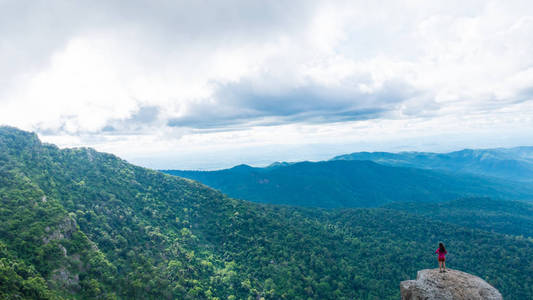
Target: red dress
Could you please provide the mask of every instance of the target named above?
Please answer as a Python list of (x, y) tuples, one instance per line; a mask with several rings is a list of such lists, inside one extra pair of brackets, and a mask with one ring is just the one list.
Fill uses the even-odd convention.
[(445, 256), (447, 253), (446, 249), (444, 252), (441, 252), (440, 249), (440, 248), (439, 248), (434, 252), (438, 254), (438, 261), (445, 261)]

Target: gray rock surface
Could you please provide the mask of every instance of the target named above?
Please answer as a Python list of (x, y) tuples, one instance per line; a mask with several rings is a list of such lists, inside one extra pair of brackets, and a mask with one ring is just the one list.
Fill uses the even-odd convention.
[(503, 299), (498, 290), (479, 277), (463, 272), (449, 269), (444, 273), (440, 273), (438, 269), (426, 269), (418, 271), (416, 280), (409, 280), (400, 282), (401, 300), (429, 300), (438, 299), (446, 300), (450, 299), (457, 300), (465, 299), (472, 300), (484, 299), (497, 300)]
[[(63, 221), (63, 222), (58, 225), (56, 230), (55, 230), (49, 235), (45, 237), (43, 237), (43, 240), (44, 244), (48, 244), (50, 241), (63, 239), (65, 238), (70, 239), (72, 235), (77, 229), (77, 225), (76, 221), (72, 218), (70, 217), (66, 217)], [(48, 226), (45, 230), (47, 232), (51, 231), (50, 230)]]

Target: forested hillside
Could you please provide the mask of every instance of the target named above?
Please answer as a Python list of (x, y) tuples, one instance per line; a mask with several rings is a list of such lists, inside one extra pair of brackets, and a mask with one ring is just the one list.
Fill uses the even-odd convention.
[(445, 241), (448, 245), (450, 266), (481, 276), (501, 291), (507, 299), (524, 299), (533, 297), (533, 266), (530, 261), (533, 242), (528, 239), (454, 225), (392, 209), (375, 208), (371, 209), (329, 210), (273, 206), (232, 199), (199, 183), (134, 166), (112, 155), (97, 152), (91, 149), (62, 149), (41, 143), (34, 134), (7, 127), (0, 127), (0, 283), (0, 299), (254, 299), (395, 299), (399, 297), (398, 282), (415, 276), (418, 269), (435, 266), (434, 249), (438, 241)]
[(164, 170), (163, 172), (199, 181), (232, 197), (256, 202), (329, 208), (350, 207), (375, 207), (391, 202), (431, 202), (446, 201), (467, 196), (487, 196), (506, 199), (533, 199), (533, 186), (519, 183), (514, 183), (462, 174), (452, 175), (434, 171), (414, 168), (386, 166), (369, 161), (351, 160), (336, 160), (317, 162), (303, 162), (287, 164), (278, 164), (264, 168), (255, 168), (245, 165), (218, 171), (194, 171)]
[(402, 203), (392, 203), (384, 206), (388, 208), (400, 210), (428, 217), (432, 219), (478, 229), (497, 232), (507, 234), (533, 238), (533, 204), (516, 201), (511, 201), (497, 200), (486, 198), (466, 198), (434, 204), (408, 202)]

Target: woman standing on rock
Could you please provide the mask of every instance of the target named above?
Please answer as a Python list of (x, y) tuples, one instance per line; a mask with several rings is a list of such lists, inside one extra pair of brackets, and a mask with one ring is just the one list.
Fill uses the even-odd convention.
[(439, 248), (434, 252), (438, 254), (439, 272), (446, 272), (446, 266), (445, 262), (446, 258), (445, 256), (447, 253), (447, 252), (443, 243), (439, 243)]

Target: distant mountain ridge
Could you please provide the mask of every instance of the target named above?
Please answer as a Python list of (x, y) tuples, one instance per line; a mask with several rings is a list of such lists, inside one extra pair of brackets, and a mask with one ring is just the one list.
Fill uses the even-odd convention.
[(512, 148), (476, 149), (467, 149), (446, 153), (418, 152), (401, 152), (397, 153), (381, 152), (359, 152), (337, 156), (331, 160), (369, 160), (378, 163), (390, 166), (396, 166), (411, 167), (444, 171), (452, 173), (465, 173), (499, 178), (518, 181), (533, 182), (533, 147), (525, 146)]
[(409, 167), (390, 166), (367, 160), (356, 160), (339, 159), (329, 161), (315, 162), (277, 163), (261, 169), (245, 165), (239, 165), (229, 169), (214, 171), (196, 171), (162, 170), (166, 173), (199, 181), (213, 188), (220, 190), (232, 197), (265, 203), (331, 208), (342, 207), (375, 207), (391, 202), (439, 202), (466, 196), (487, 196), (508, 199), (533, 199), (533, 188), (527, 185), (462, 174), (447, 174), (442, 172)]

